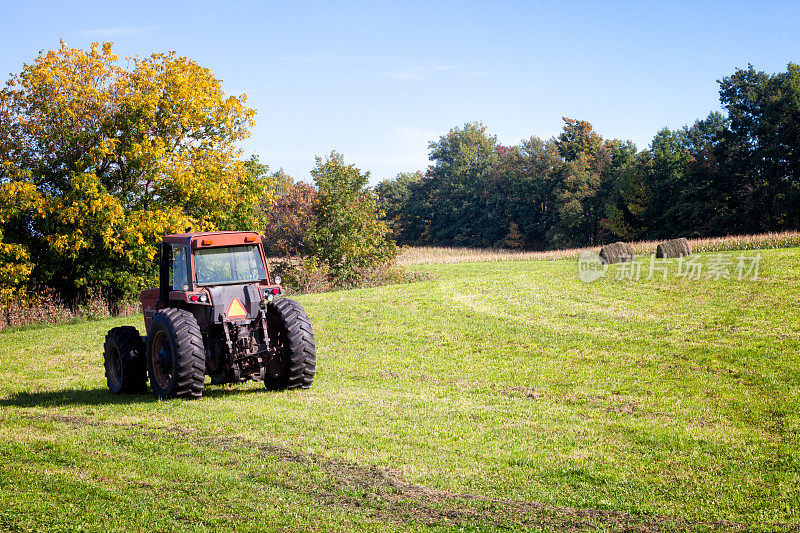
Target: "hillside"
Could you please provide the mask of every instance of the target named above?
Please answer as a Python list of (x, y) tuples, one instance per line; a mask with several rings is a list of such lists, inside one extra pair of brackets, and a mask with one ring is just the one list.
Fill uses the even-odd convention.
[[(612, 275), (588, 285), (578, 280), (575, 260), (424, 265), (434, 279), (412, 284), (302, 296), (316, 333), (319, 367), (312, 390), (271, 394), (258, 385), (209, 388), (200, 402), (155, 402), (150, 395), (115, 398), (107, 393), (102, 368), (102, 342), (107, 329), (124, 323), (144, 327), (139, 317), (0, 333), (0, 529), (165, 530), (361, 530), (546, 528), (723, 529), (759, 523), (764, 530), (783, 530), (800, 524), (800, 288), (800, 248), (761, 251), (759, 279), (614, 280)], [(710, 254), (699, 257), (706, 265), (720, 258)], [(722, 255), (735, 265), (739, 251)]]

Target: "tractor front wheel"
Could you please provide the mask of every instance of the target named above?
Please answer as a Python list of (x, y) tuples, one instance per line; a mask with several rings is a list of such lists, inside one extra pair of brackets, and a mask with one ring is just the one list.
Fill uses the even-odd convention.
[(313, 331), (306, 312), (297, 302), (284, 298), (279, 298), (268, 304), (267, 311), (268, 332), (271, 346), (276, 348), (276, 353), (267, 365), (264, 382), (267, 389), (274, 390), (301, 388), (309, 388), (314, 380), (316, 361), (316, 355)]
[(145, 346), (136, 327), (124, 326), (111, 329), (106, 336), (104, 346), (104, 364), (108, 387), (113, 394), (128, 393), (140, 393), (146, 391), (146, 377)]
[(204, 388), (205, 354), (202, 336), (196, 318), (188, 311), (172, 308), (159, 310), (153, 317), (147, 339), (146, 356), (151, 387), (156, 397), (164, 399), (172, 398), (195, 399), (201, 397)]

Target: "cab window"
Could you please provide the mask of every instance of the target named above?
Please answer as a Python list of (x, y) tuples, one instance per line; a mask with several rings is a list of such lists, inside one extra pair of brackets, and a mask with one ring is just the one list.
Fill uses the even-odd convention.
[(196, 282), (201, 285), (236, 284), (257, 281), (266, 279), (266, 272), (259, 248), (255, 245), (231, 246), (196, 250), (194, 259)]
[(189, 290), (187, 273), (188, 271), (187, 264), (187, 249), (185, 245), (172, 245), (172, 252), (171, 275), (173, 290)]

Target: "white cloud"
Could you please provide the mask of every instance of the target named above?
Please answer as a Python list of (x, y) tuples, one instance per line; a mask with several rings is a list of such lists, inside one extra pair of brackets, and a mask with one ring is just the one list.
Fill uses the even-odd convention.
[(77, 32), (78, 35), (93, 37), (93, 36), (100, 37), (107, 37), (123, 35), (138, 34), (146, 32), (155, 29), (152, 27), (116, 27), (112, 28), (101, 28), (82, 31)]
[(316, 55), (311, 54), (307, 55), (293, 55), (277, 57), (276, 60), (282, 62), (305, 63), (309, 63), (322, 61), (331, 59), (331, 56), (321, 55)]
[(453, 70), (454, 67), (448, 66), (435, 66), (431, 67), (417, 67), (402, 71), (387, 72), (386, 76), (393, 79), (408, 81), (419, 81), (429, 79), (435, 75), (442, 72)]
[(459, 72), (455, 73), (450, 77), (457, 79), (464, 79), (484, 77), (489, 75), (492, 73), (489, 71), (471, 71), (467, 72)]

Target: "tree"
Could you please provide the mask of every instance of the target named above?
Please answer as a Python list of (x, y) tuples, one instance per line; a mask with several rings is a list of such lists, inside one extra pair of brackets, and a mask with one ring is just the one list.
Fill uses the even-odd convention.
[(171, 53), (128, 59), (129, 70), (121, 67), (110, 43), (93, 44), (88, 51), (69, 48), (62, 42), (61, 49), (44, 52), (7, 81), (0, 93), (0, 188), (0, 204), (9, 204), (15, 191), (25, 189), (31, 208), (6, 212), (0, 221), (4, 250), (18, 259), (28, 257), (32, 267), (27, 281), (56, 287), (69, 299), (96, 284), (113, 297), (134, 291), (153, 278), (152, 260), (161, 234), (187, 229), (240, 229), (256, 227), (263, 211), (257, 207), (271, 202), (275, 180), (249, 171), (234, 144), (248, 136), (255, 111), (245, 107), (246, 96), (226, 96), (214, 74), (191, 60)]
[(431, 208), (430, 216), (430, 236), (432, 243), (451, 245), (462, 245), (485, 246), (494, 244), (498, 237), (487, 237), (484, 218), (488, 211), (485, 202), (489, 195), (481, 192), (495, 161), (497, 138), (486, 133), (486, 126), (479, 122), (467, 123), (461, 128), (453, 128), (436, 142), (429, 143), (429, 159), (435, 163), (427, 170), (430, 181), (427, 185)]
[(519, 157), (514, 159), (511, 169), (513, 174), (509, 207), (509, 218), (519, 223), (527, 245), (536, 249), (546, 249), (549, 245), (548, 232), (557, 220), (557, 211), (555, 207), (554, 191), (558, 170), (563, 163), (554, 140), (542, 140), (536, 136), (522, 141), (519, 147)]
[(623, 162), (613, 170), (613, 178), (609, 181), (613, 184), (612, 197), (605, 210), (605, 217), (601, 222), (604, 228), (617, 238), (627, 241), (633, 241), (641, 239), (649, 230), (647, 218), (649, 208), (651, 208), (652, 192), (648, 185), (647, 180), (652, 161), (651, 153), (647, 150), (639, 153), (634, 153), (632, 157)]
[(24, 225), (26, 221), (41, 209), (41, 198), (32, 184), (23, 182), (0, 183), (0, 302), (16, 297), (24, 296), (25, 289), (28, 285), (33, 268), (29, 249), (24, 243), (6, 242), (4, 233), (8, 227)]
[(735, 214), (730, 209), (730, 189), (725, 176), (718, 168), (719, 144), (727, 129), (727, 119), (719, 113), (710, 113), (706, 119), (697, 121), (691, 126), (676, 130), (662, 129), (653, 139), (647, 167), (643, 167), (645, 179), (641, 186), (649, 192), (650, 197), (642, 217), (642, 225), (647, 228), (647, 235), (654, 238), (671, 238), (677, 235), (698, 236), (717, 235), (736, 230)]
[(720, 101), (729, 114), (730, 126), (725, 133), (721, 148), (722, 171), (727, 178), (726, 188), (730, 191), (731, 209), (737, 212), (744, 231), (758, 231), (796, 228), (800, 226), (800, 65), (789, 63), (786, 72), (772, 75), (754, 69), (752, 65), (720, 80)]
[(547, 233), (552, 245), (563, 246), (597, 244), (603, 242), (603, 221), (614, 202), (616, 169), (636, 150), (634, 145), (615, 140), (606, 142), (593, 129), (590, 123), (564, 117), (564, 129), (555, 142), (564, 161), (556, 173), (554, 196), (558, 219)]
[(308, 254), (327, 265), (338, 282), (350, 282), (358, 278), (360, 269), (380, 266), (395, 259), (397, 252), (395, 244), (386, 238), (389, 230), (378, 207), (374, 192), (367, 188), (369, 172), (363, 173), (352, 164), (346, 164), (342, 155), (334, 151), (324, 159), (316, 157), (316, 168), (311, 171), (317, 190), (317, 196), (313, 211), (314, 217), (309, 229), (306, 250)]
[(581, 154), (585, 154), (590, 159), (595, 157), (604, 147), (603, 138), (595, 132), (589, 122), (563, 117), (562, 118), (565, 124), (562, 132), (559, 136), (556, 144), (562, 157), (567, 161), (572, 161), (578, 158)]
[(413, 195), (420, 189), (418, 185), (423, 181), (425, 175), (420, 171), (415, 172), (403, 172), (398, 174), (394, 180), (384, 180), (375, 187), (375, 191), (379, 205), (384, 213), (393, 238), (398, 241), (404, 238), (409, 229), (414, 226), (411, 205)]
[(514, 222), (510, 222), (509, 225), (508, 232), (504, 239), (500, 241), (501, 247), (512, 249), (521, 249), (524, 245), (524, 238), (519, 229), (519, 225)]
[(533, 137), (515, 146), (500, 146), (480, 122), (466, 123), (429, 144), (431, 165), (424, 177), (383, 182), (378, 190), (391, 216), (393, 231), (401, 243), (482, 246), (504, 245), (511, 241), (527, 248), (598, 244), (618, 239), (667, 238), (796, 229), (800, 226), (800, 65), (790, 63), (785, 72), (772, 75), (748, 67), (720, 80), (720, 99), (729, 115), (715, 112), (678, 130), (663, 129), (654, 136), (649, 150), (639, 152), (631, 141), (604, 140), (588, 122), (564, 117), (564, 128), (557, 138), (546, 141)]
[(266, 224), (263, 233), (266, 240), (266, 251), (271, 256), (280, 258), (307, 255), (306, 244), (308, 240), (310, 228), (314, 225), (315, 215), (315, 207), (317, 200), (317, 190), (307, 183), (299, 182), (291, 185), (285, 193), (278, 197), (268, 211)]
[(594, 201), (600, 186), (600, 175), (592, 168), (590, 157), (584, 153), (580, 153), (576, 159), (567, 162), (559, 168), (557, 177), (555, 193), (555, 201), (558, 217), (557, 222), (548, 230), (548, 238), (551, 244), (558, 247), (564, 247), (594, 244), (594, 238), (599, 220)]

